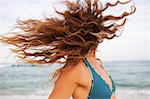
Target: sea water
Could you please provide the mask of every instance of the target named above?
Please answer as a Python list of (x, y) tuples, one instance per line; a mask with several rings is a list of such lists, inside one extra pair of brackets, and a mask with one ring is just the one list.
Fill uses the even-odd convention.
[[(63, 65), (56, 64), (50, 65), (52, 66), (46, 65), (36, 65), (18, 64), (4, 63), (0, 63), (0, 99), (47, 99), (52, 90), (54, 86), (54, 82), (52, 81), (47, 82), (49, 83), (45, 83), (49, 80), (50, 80), (51, 76), (55, 70), (61, 67)], [(104, 62), (104, 66), (106, 70), (111, 76), (114, 81), (115, 81), (117, 89), (116, 88), (116, 93), (117, 99), (150, 99), (150, 61), (112, 61), (110, 62)]]

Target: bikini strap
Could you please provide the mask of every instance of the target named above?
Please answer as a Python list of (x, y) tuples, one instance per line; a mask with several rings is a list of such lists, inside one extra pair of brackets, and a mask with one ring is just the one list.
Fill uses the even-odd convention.
[(85, 64), (89, 67), (93, 69), (88, 61), (86, 56), (84, 56), (83, 59)]
[(83, 57), (84, 62), (88, 68), (89, 68), (92, 79), (92, 83), (91, 88), (89, 94), (90, 95), (88, 96), (89, 98), (92, 93), (94, 85), (94, 77), (92, 71), (93, 73), (93, 69), (90, 64), (87, 60), (86, 56)]

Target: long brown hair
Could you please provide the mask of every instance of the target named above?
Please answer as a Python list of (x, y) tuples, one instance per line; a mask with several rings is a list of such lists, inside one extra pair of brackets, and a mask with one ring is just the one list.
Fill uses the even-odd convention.
[[(131, 0), (124, 2), (117, 1), (117, 2), (113, 4), (109, 3), (106, 3), (104, 7), (101, 2), (98, 0), (87, 0), (81, 1), (79, 0), (75, 2), (71, 1), (67, 0), (69, 1), (63, 1), (62, 3), (66, 5), (67, 9), (63, 12), (56, 11), (56, 12), (61, 18), (56, 17), (54, 18), (50, 17), (50, 18), (46, 17), (42, 20), (35, 19), (19, 20), (19, 18), (16, 22), (18, 23), (14, 27), (20, 29), (20, 31), (16, 32), (11, 31), (9, 34), (11, 34), (11, 36), (5, 35), (0, 35), (0, 41), (9, 44), (16, 46), (14, 47), (16, 48), (10, 49), (17, 54), (16, 56), (28, 63), (46, 64), (59, 63), (64, 64), (64, 66), (56, 71), (53, 76), (54, 79), (63, 69), (64, 68), (70, 66), (74, 66), (79, 63), (79, 62), (91, 49), (94, 53), (96, 49), (99, 43), (100, 43), (105, 39), (112, 39), (119, 36), (115, 33), (118, 31), (125, 25), (127, 17), (128, 16), (134, 13), (136, 9), (134, 3), (131, 7), (131, 12), (125, 12), (119, 16), (108, 15), (104, 15), (103, 12), (110, 7), (117, 6), (115, 5), (122, 4), (126, 4), (132, 1), (133, 0)], [(117, 21), (119, 21), (122, 20), (122, 24), (118, 24)], [(105, 24), (108, 23), (109, 21), (109, 24)]]

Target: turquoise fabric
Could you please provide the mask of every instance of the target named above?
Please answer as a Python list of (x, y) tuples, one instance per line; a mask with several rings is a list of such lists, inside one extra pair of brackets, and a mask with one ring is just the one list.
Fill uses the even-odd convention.
[(112, 82), (112, 87), (113, 85), (112, 91), (109, 87), (109, 86), (105, 81), (94, 69), (88, 61), (86, 57), (83, 58), (84, 62), (89, 69), (91, 74), (92, 79), (92, 83), (90, 91), (88, 98), (89, 99), (111, 99), (112, 94), (115, 92), (116, 88), (116, 86), (110, 75), (109, 76)]

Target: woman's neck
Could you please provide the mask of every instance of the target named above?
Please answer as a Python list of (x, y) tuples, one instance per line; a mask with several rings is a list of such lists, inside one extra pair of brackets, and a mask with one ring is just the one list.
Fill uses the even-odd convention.
[(92, 64), (92, 66), (97, 67), (101, 66), (103, 68), (102, 64), (103, 66), (103, 64), (100, 60), (99, 63), (96, 57), (96, 52), (95, 54), (93, 53), (88, 53), (86, 56), (87, 59), (90, 64)]
[(91, 63), (94, 63), (94, 65), (97, 61), (96, 56), (96, 52), (95, 54), (93, 53), (90, 53), (86, 54), (86, 56), (87, 60)]

